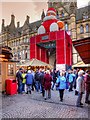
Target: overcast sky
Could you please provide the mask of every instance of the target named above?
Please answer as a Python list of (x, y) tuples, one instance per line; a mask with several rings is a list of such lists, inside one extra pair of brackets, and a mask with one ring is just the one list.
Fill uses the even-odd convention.
[[(40, 0), (42, 1), (38, 0), (13, 0), (13, 3), (12, 0), (2, 0), (2, 2), (0, 2), (0, 13), (1, 11), (0, 16), (0, 25), (2, 21), (2, 19), (5, 19), (5, 26), (9, 25), (10, 23), (11, 18), (11, 14), (14, 14), (15, 16), (15, 22), (21, 21), (20, 22), (20, 26), (21, 26), (23, 25), (26, 18), (26, 15), (29, 15), (30, 17), (30, 22), (31, 22), (35, 21), (40, 20), (42, 11), (44, 8), (46, 14), (47, 8), (47, 0)], [(78, 8), (83, 7), (88, 5), (88, 3), (90, 0), (77, 0), (77, 4)]]

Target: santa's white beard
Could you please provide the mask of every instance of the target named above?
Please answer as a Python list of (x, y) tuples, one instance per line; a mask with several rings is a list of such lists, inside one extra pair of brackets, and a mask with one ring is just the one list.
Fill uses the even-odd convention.
[(56, 16), (52, 15), (44, 17), (43, 22), (49, 20), (53, 19), (57, 19)]

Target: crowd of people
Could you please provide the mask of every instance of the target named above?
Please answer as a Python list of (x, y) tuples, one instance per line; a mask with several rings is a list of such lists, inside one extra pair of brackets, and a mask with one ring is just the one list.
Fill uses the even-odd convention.
[(76, 103), (77, 108), (78, 107), (83, 107), (82, 99), (84, 92), (85, 94), (85, 102), (86, 104), (90, 104), (89, 98), (90, 90), (90, 70), (87, 70), (85, 71), (77, 69), (78, 70), (72, 69), (74, 70), (70, 69), (66, 71), (63, 70), (61, 71), (55, 69), (51, 70), (45, 70), (40, 68), (40, 69), (35, 71), (35, 73), (33, 70), (29, 70), (27, 71), (21, 68), (20, 68), (16, 74), (16, 77), (18, 85), (18, 93), (21, 94), (25, 93), (28, 94), (32, 94), (32, 91), (40, 92), (44, 98), (46, 100), (51, 98), (51, 90), (53, 90), (55, 89), (59, 91), (60, 101), (63, 102), (63, 98), (65, 89), (66, 89), (70, 92), (72, 92), (75, 88), (75, 95), (78, 95)]

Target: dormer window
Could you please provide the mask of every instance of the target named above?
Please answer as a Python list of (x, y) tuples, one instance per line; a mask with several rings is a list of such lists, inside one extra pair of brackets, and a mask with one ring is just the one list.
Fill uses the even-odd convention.
[(88, 13), (86, 12), (87, 13), (83, 13), (83, 19), (88, 19)]
[(89, 32), (89, 26), (90, 25), (86, 24), (86, 32)]
[(84, 33), (84, 28), (82, 24), (80, 27), (80, 33)]

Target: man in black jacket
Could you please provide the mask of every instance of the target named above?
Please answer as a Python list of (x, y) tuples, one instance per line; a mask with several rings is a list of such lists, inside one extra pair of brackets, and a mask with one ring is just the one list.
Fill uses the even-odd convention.
[(18, 82), (18, 93), (22, 93), (22, 79), (23, 81), (22, 74), (22, 70), (24, 69), (20, 68), (18, 72), (16, 74), (16, 78)]

